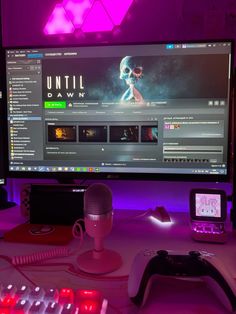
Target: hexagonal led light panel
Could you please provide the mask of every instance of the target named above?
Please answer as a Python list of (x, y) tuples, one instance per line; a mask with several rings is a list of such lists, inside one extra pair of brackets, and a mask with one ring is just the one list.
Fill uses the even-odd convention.
[(63, 3), (63, 5), (68, 16), (75, 27), (76, 28), (80, 28), (87, 15), (91, 8), (93, 3), (93, 0), (64, 0)]
[(65, 10), (62, 4), (57, 4), (54, 9), (48, 20), (48, 21), (44, 29), (44, 33), (47, 35), (56, 34), (64, 34), (73, 33), (75, 29), (75, 28), (71, 20), (67, 15)]
[(108, 32), (113, 30), (115, 26), (119, 26), (122, 22), (125, 16), (134, 0), (67, 0), (63, 0), (61, 4), (56, 4), (44, 28), (45, 35), (66, 34), (71, 34), (77, 29), (81, 29), (84, 33), (103, 32)]

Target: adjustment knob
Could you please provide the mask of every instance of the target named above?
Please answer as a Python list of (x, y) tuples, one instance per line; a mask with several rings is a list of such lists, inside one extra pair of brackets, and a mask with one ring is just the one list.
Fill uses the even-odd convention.
[(168, 251), (164, 250), (159, 250), (158, 252), (157, 250), (157, 255), (162, 258), (166, 258), (168, 255)]
[(189, 251), (188, 255), (189, 253), (189, 257), (190, 256), (194, 258), (197, 258), (202, 255), (200, 253), (199, 251)]

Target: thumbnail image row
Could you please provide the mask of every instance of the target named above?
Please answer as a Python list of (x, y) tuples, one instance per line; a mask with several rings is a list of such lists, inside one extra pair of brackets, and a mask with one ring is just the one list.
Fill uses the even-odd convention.
[[(137, 143), (141, 141), (143, 143), (158, 143), (158, 130), (157, 125), (139, 126), (135, 125), (113, 126), (109, 126), (109, 135), (108, 132), (108, 126), (79, 126), (77, 131), (77, 125), (48, 125), (48, 142), (75, 142), (92, 143), (101, 142), (103, 143), (108, 142), (115, 143), (130, 142)], [(140, 136), (139, 133), (140, 129), (141, 131)]]

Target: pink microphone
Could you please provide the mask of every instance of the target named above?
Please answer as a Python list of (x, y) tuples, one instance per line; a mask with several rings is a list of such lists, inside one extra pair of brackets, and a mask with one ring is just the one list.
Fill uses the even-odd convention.
[(99, 274), (108, 273), (113, 271), (117, 269), (121, 266), (122, 262), (121, 256), (117, 252), (110, 250), (104, 248), (103, 243), (103, 239), (111, 232), (113, 219), (112, 197), (112, 193), (109, 187), (104, 184), (99, 183), (95, 183), (90, 186), (86, 191), (84, 195), (84, 209), (85, 229), (87, 233), (90, 237), (94, 238), (94, 249), (86, 252), (78, 256), (77, 260), (79, 269), (83, 271), (88, 273)]

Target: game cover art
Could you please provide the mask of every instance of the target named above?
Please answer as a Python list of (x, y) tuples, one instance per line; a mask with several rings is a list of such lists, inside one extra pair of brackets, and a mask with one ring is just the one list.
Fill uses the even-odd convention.
[[(223, 55), (203, 55), (138, 56), (131, 56), (94, 58), (74, 58), (49, 60), (45, 59), (42, 61), (43, 75), (43, 101), (58, 100), (76, 101), (79, 103), (104, 103), (115, 104), (135, 103), (139, 104), (166, 99), (176, 99), (197, 98), (200, 96), (204, 98), (225, 98), (227, 91), (227, 82), (228, 78), (226, 73), (219, 68), (224, 68), (228, 62), (227, 56)], [(215, 68), (216, 63), (219, 73), (225, 73), (225, 75), (217, 75)]]

